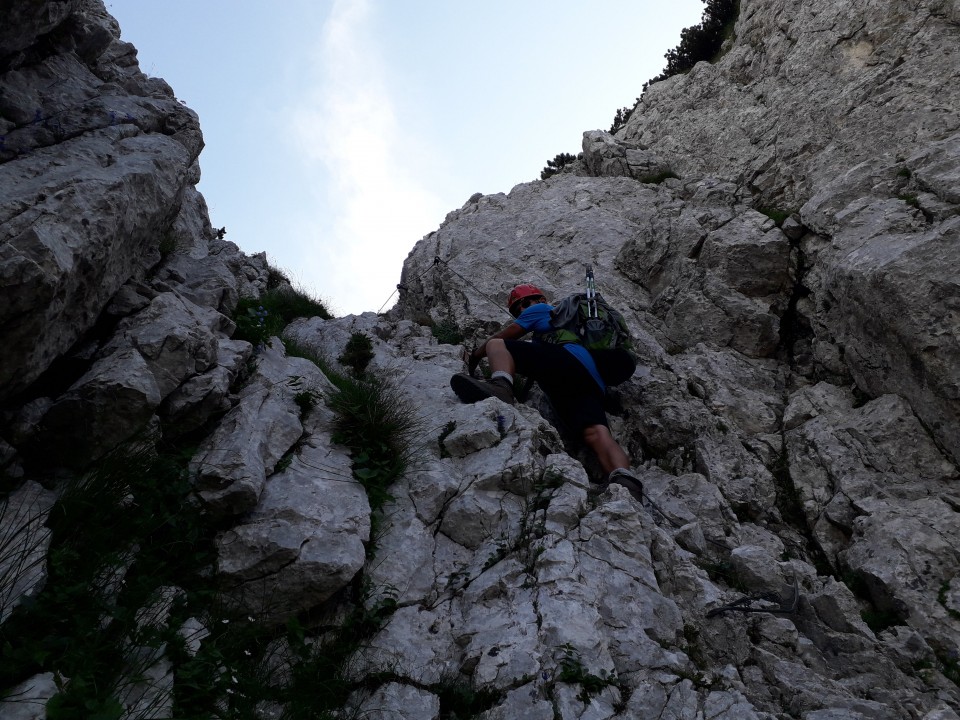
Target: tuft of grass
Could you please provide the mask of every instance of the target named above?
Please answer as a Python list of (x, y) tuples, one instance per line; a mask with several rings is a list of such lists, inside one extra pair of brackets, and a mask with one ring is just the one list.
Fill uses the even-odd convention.
[(161, 259), (165, 259), (177, 251), (178, 247), (177, 237), (172, 229), (169, 229), (161, 236), (158, 248), (161, 258)]
[(307, 414), (317, 403), (320, 396), (316, 391), (310, 390), (306, 390), (297, 393), (294, 397), (294, 400), (300, 410), (302, 416)]
[(351, 658), (385, 623), (397, 609), (396, 590), (379, 591), (376, 602), (368, 602), (372, 594), (368, 585), (362, 585), (358, 591), (361, 596), (341, 624), (316, 638), (308, 636), (304, 627), (295, 620), (288, 623), (286, 637), (294, 661), (290, 666), (289, 685), (283, 690), (284, 718), (290, 720), (310, 720), (341, 717), (338, 713), (362, 681), (350, 680), (348, 669)]
[(715, 583), (722, 583), (735, 590), (742, 593), (747, 593), (748, 589), (737, 573), (732, 563), (727, 560), (723, 560), (703, 559), (699, 564), (702, 569), (707, 573), (709, 578)]
[(207, 615), (205, 624), (211, 631), (195, 654), (189, 654), (182, 640), (174, 648), (177, 682), (176, 717), (195, 719), (218, 717), (258, 720), (264, 716), (257, 709), (263, 702), (277, 707), (283, 720), (303, 720), (332, 719), (364, 681), (351, 678), (348, 671), (351, 658), (383, 625), (397, 608), (395, 589), (380, 590), (374, 602), (368, 586), (359, 580), (348, 590), (352, 598), (342, 622), (310, 631), (299, 619), (292, 619), (282, 628), (273, 629), (259, 623), (253, 618), (236, 618), (215, 608)]
[(241, 298), (234, 312), (233, 319), (237, 327), (233, 338), (248, 341), (255, 345), (264, 344), (271, 336), (279, 335), (286, 326), (296, 318), (307, 317), (319, 317), (330, 320), (332, 316), (321, 302), (304, 292), (285, 285), (281, 285), (273, 289), (268, 289), (260, 298)]
[(373, 512), (391, 499), (387, 489), (406, 469), (412, 457), (413, 440), (421, 428), (414, 408), (397, 387), (381, 377), (367, 377), (363, 379), (345, 378), (334, 381), (338, 389), (328, 401), (336, 416), (334, 423), (334, 440), (350, 448), (353, 455), (353, 473), (366, 489)]
[[(339, 372), (327, 361), (316, 353), (292, 341), (284, 339), (287, 355), (305, 358), (316, 364), (337, 389), (326, 401), (335, 414), (333, 440), (349, 448), (353, 459), (353, 474), (366, 491), (372, 512), (371, 538), (377, 538), (377, 511), (392, 498), (387, 488), (406, 471), (414, 453), (414, 441), (423, 430), (422, 424), (410, 402), (395, 385), (383, 378), (366, 374), (362, 377), (350, 377)], [(375, 548), (372, 540), (367, 547), (367, 554), (372, 557)]]

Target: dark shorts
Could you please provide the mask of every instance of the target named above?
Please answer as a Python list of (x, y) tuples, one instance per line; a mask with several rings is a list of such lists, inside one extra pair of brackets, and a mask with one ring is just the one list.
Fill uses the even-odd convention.
[(580, 434), (584, 428), (596, 425), (609, 425), (604, 408), (604, 394), (584, 366), (568, 351), (559, 345), (512, 340), (506, 340), (505, 345), (514, 360), (517, 374), (536, 380), (550, 401), (568, 431)]

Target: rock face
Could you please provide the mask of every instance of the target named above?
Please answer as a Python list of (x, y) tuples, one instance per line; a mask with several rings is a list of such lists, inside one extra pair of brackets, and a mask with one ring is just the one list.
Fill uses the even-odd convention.
[(733, 181), (768, 205), (796, 210), (818, 190), (863, 161), (885, 156), (900, 162), (927, 146), (955, 135), (960, 125), (960, 10), (952, 0), (928, 0), (909, 6), (891, 2), (863, 0), (840, 4), (827, 0), (799, 4), (790, 0), (752, 0), (741, 4), (734, 38), (718, 63), (699, 62), (690, 72), (652, 85), (619, 135), (625, 140), (654, 149), (679, 176), (709, 175)]
[[(199, 508), (208, 556), (197, 575), (218, 589), (212, 602), (191, 577), (165, 578), (135, 608), (135, 630), (123, 638), (113, 697), (127, 717), (179, 717), (201, 666), (223, 670), (203, 691), (219, 713), (266, 675), (257, 717), (281, 717), (298, 677), (310, 677), (311, 652), (333, 656), (346, 626), (358, 642), (328, 677), (343, 678), (342, 712), (378, 718), (648, 718), (960, 718), (960, 193), (957, 3), (922, 0), (918, 4), (745, 1), (723, 57), (653, 86), (618, 136), (587, 130), (580, 160), (564, 172), (501, 195), (474, 196), (413, 248), (403, 267), (400, 300), (389, 314), (296, 319), (277, 337), (253, 344), (234, 338), (237, 298), (262, 296), (272, 281), (264, 256), (247, 256), (213, 232), (197, 183), (200, 126), (162, 80), (145, 77), (100, 0), (20, 3), (0, 10), (0, 468), (7, 497), (0, 513), (0, 633), (11, 648), (63, 571), (51, 558), (65, 531), (61, 499), (83, 471), (99, 467), (132, 439), (185, 450), (190, 491), (174, 516)], [(462, 370), (461, 350), (511, 320), (502, 305), (512, 284), (532, 281), (554, 299), (579, 289), (588, 262), (606, 299), (624, 313), (636, 341), (641, 367), (610, 396), (610, 423), (644, 485), (643, 503), (616, 485), (596, 494), (597, 463), (559, 424), (539, 391), (514, 407), (493, 399), (462, 406), (449, 389), (449, 376)], [(367, 374), (389, 385), (417, 422), (406, 470), (375, 503), (364, 490), (369, 448), (348, 450), (332, 397), (355, 369), (345, 350), (359, 336), (370, 344)], [(3, 717), (35, 717), (72, 690), (61, 666), (31, 659), (6, 680)], [(148, 542), (118, 536), (97, 627), (119, 637), (119, 607), (143, 584)], [(227, 645), (225, 628), (238, 625), (257, 642)]]

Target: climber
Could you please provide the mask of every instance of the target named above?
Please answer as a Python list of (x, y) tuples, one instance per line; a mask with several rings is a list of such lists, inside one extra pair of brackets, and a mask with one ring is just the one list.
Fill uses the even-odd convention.
[[(604, 409), (604, 398), (606, 387), (592, 353), (579, 343), (554, 344), (550, 342), (552, 308), (542, 290), (531, 284), (521, 284), (513, 288), (508, 297), (507, 306), (510, 313), (516, 320), (469, 352), (464, 350), (463, 358), (470, 374), (460, 373), (451, 377), (451, 387), (462, 402), (472, 403), (494, 396), (509, 404), (514, 404), (514, 376), (518, 373), (539, 383), (561, 420), (571, 431), (580, 432), (585, 443), (594, 452), (605, 475), (603, 486), (613, 483), (625, 486), (636, 499), (642, 500), (642, 483), (629, 470), (629, 457), (612, 436)], [(472, 376), (483, 357), (488, 359), (492, 373), (489, 382)], [(533, 342), (521, 342), (520, 338), (533, 331)]]

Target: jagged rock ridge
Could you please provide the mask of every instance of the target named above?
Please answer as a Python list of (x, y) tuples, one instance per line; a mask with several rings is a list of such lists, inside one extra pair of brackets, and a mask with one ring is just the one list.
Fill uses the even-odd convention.
[[(390, 314), (296, 320), (284, 337), (325, 358), (334, 371), (352, 333), (372, 339), (371, 372), (396, 384), (421, 419), (414, 460), (374, 518), (327, 405), (304, 400), (335, 393), (324, 370), (286, 352), (278, 338), (260, 347), (232, 338), (237, 297), (263, 294), (271, 279), (263, 256), (247, 257), (215, 234), (197, 192), (200, 124), (161, 80), (144, 77), (101, 1), (26, 3), (0, 10), (0, 161), (0, 272), (3, 287), (0, 458), (10, 489), (2, 527), (20, 551), (0, 557), (4, 621), (45, 592), (43, 562), (11, 563), (9, 557), (42, 558), (51, 538), (43, 522), (69, 477), (147, 427), (195, 439), (189, 477), (210, 524), (223, 607), (270, 628), (300, 617), (309, 637), (325, 642), (323, 623), (350, 610), (349, 585), (367, 582), (366, 606), (392, 609), (346, 665), (355, 689), (343, 712), (383, 718), (437, 718), (451, 714), (447, 690), (458, 681), (483, 694), (483, 718), (957, 718), (960, 711), (960, 533), (958, 369), (960, 127), (955, 83), (939, 82), (957, 68), (957, 5), (941, 2), (804, 5), (745, 0), (726, 56), (652, 87), (618, 137), (587, 131), (581, 161), (546, 181), (520, 185), (507, 195), (475, 196), (414, 247), (403, 268), (401, 300)], [(579, 287), (585, 262), (593, 264), (604, 296), (624, 312), (639, 344), (642, 367), (618, 392), (611, 420), (650, 496), (643, 506), (619, 488), (588, 495), (594, 464), (563, 431), (538, 393), (514, 408), (491, 399), (470, 407), (458, 404), (446, 383), (462, 367), (459, 347), (436, 340), (445, 327), (478, 339), (509, 319), (499, 304), (514, 281), (534, 281), (554, 297)], [(132, 643), (148, 671), (117, 686), (125, 717), (172, 717), (181, 655)], [(177, 626), (194, 654), (216, 641), (211, 612), (177, 620), (177, 587), (164, 586), (143, 614)], [(0, 713), (27, 718), (57, 692), (53, 667), (20, 678)], [(748, 594), (791, 594), (800, 590), (794, 613), (710, 613)], [(278, 643), (267, 655), (282, 686), (296, 653)], [(279, 717), (283, 704), (262, 703), (259, 717)]]

